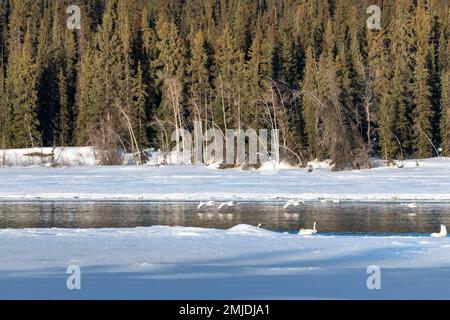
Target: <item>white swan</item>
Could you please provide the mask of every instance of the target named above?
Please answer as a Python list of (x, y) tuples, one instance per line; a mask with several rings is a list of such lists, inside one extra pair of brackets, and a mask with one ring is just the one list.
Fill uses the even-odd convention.
[(300, 229), (299, 234), (300, 235), (313, 235), (317, 233), (316, 227), (317, 223), (315, 222), (314, 221), (313, 228), (314, 229)]
[(447, 237), (447, 232), (446, 227), (445, 225), (441, 225), (441, 229), (439, 233), (433, 233), (432, 232), (431, 237), (437, 237), (435, 238), (442, 237)]
[(213, 201), (208, 201), (206, 202), (200, 202), (197, 208), (199, 210), (204, 206), (211, 207), (215, 205), (216, 203)]
[(263, 226), (263, 224), (259, 223), (257, 226), (257, 228), (262, 228)]
[(220, 203), (220, 206), (219, 204), (218, 210), (220, 210), (225, 206), (231, 207), (234, 206), (234, 202), (232, 201), (228, 201), (230, 202), (224, 202)]
[(299, 204), (304, 204), (305, 202), (301, 200), (294, 201), (296, 200), (292, 199), (290, 200), (288, 200), (284, 207), (284, 209), (288, 208), (288, 207), (292, 206), (296, 207), (301, 205)]

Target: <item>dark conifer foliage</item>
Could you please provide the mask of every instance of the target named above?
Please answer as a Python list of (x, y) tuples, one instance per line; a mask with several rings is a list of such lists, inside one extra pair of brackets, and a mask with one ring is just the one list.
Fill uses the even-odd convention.
[[(166, 150), (173, 148), (171, 132), (178, 129), (192, 130), (195, 122), (200, 122), (203, 132), (209, 129), (279, 129), (282, 154), (288, 160), (302, 162), (312, 159), (331, 159), (336, 170), (367, 167), (372, 156), (390, 160), (412, 157), (418, 158), (450, 154), (450, 0), (193, 0), (186, 1), (172, 0), (0, 0), (0, 148), (51, 146), (93, 145), (108, 150), (121, 148), (138, 153), (149, 146)], [(369, 30), (366, 25), (368, 7), (374, 4), (382, 8), (381, 30)], [(69, 30), (66, 24), (70, 4), (81, 8), (81, 30)]]

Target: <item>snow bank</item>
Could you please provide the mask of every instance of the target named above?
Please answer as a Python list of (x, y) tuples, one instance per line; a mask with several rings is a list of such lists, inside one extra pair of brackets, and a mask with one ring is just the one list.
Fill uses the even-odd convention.
[[(93, 147), (56, 147), (54, 148), (38, 148), (16, 149), (8, 149), (4, 150), (0, 149), (0, 166), (20, 166), (24, 167), (35, 166), (91, 166), (100, 164), (97, 159), (95, 151)], [(143, 152), (147, 160), (147, 165), (168, 165), (182, 163), (188, 165), (192, 162), (190, 153), (186, 153), (178, 157), (175, 151), (168, 154), (152, 149), (143, 150)], [(122, 165), (136, 165), (136, 160), (134, 154), (130, 153), (121, 153)]]
[(201, 166), (120, 166), (116, 167), (90, 166), (50, 168), (42, 167), (0, 167), (0, 200), (59, 200), (78, 201), (113, 200), (136, 201), (203, 201), (207, 200), (228, 201), (284, 201), (292, 198), (313, 201), (450, 201), (450, 158), (422, 160), (417, 167), (416, 161), (405, 161), (404, 167), (382, 167), (374, 169), (339, 172), (332, 172), (328, 167), (316, 167), (312, 174), (303, 168), (291, 168), (271, 170), (252, 170), (246, 171), (239, 169), (216, 170)]
[(0, 150), (0, 166), (52, 166), (50, 165), (67, 166), (96, 165), (97, 163), (94, 151), (92, 147), (60, 147), (56, 148), (39, 148), (17, 149)]
[[(435, 239), (430, 237), (396, 236), (370, 237), (320, 235), (312, 237), (301, 237), (295, 234), (277, 233), (241, 224), (228, 230), (155, 226), (148, 228), (124, 229), (46, 229), (0, 230), (0, 298), (54, 298), (83, 299), (96, 298), (129, 299), (263, 299), (336, 298), (365, 299), (450, 298), (450, 254), (450, 238)], [(66, 289), (66, 270), (69, 265), (80, 266), (82, 274), (82, 291), (70, 291)], [(367, 267), (375, 264), (381, 268), (381, 290), (368, 290), (366, 284), (368, 276)]]

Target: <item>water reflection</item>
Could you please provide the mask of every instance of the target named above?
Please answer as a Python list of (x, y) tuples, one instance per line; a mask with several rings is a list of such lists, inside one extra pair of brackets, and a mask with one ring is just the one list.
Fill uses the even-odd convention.
[(294, 208), (284, 209), (282, 204), (276, 203), (257, 204), (253, 203), (238, 203), (232, 208), (227, 207), (219, 211), (215, 208), (203, 208), (197, 211), (197, 203), (75, 203), (47, 202), (45, 203), (0, 203), (0, 228), (119, 228), (159, 225), (204, 227), (213, 228), (228, 228), (241, 223), (256, 225), (262, 223), (265, 228), (281, 231), (295, 230), (301, 227), (311, 227), (314, 221), (318, 221), (319, 232), (344, 233), (430, 233), (439, 229), (441, 222), (450, 226), (450, 204), (419, 204), (417, 208), (411, 208), (397, 204), (356, 204), (352, 203), (330, 204), (310, 204)]

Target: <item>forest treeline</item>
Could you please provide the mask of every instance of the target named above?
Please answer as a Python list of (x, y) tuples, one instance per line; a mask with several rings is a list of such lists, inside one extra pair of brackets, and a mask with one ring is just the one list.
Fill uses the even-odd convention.
[[(177, 128), (192, 130), (194, 121), (201, 121), (203, 129), (279, 129), (282, 157), (303, 163), (311, 159), (331, 159), (336, 169), (368, 167), (370, 156), (391, 160), (412, 157), (420, 158), (450, 154), (450, 0), (99, 0), (0, 0), (0, 148), (92, 145), (108, 149), (120, 148), (137, 152), (150, 146), (164, 150), (171, 149), (171, 132)], [(369, 30), (366, 25), (367, 9), (371, 4), (382, 7), (381, 30)], [(81, 30), (68, 30), (66, 7), (74, 4), (81, 8)]]

